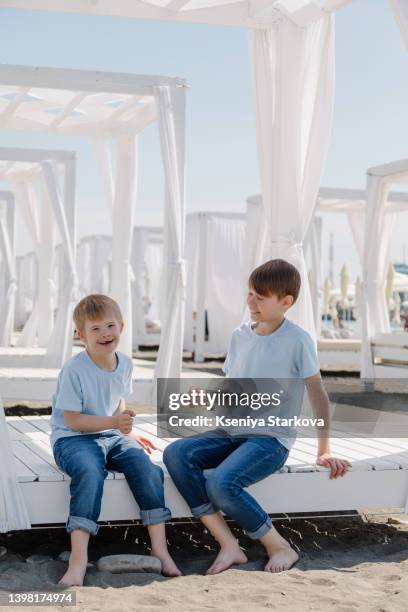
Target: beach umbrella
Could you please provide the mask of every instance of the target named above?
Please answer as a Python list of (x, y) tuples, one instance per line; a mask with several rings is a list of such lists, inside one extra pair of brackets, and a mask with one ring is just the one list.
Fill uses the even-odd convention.
[(392, 321), (398, 325), (400, 325), (401, 321), (400, 310), (401, 312), (401, 299), (399, 293), (400, 292), (395, 292), (394, 305), (394, 312), (393, 316)]
[(330, 278), (326, 277), (323, 288), (323, 305), (322, 309), (323, 313), (326, 317), (329, 311), (329, 305), (331, 290), (331, 285)]
[(392, 297), (395, 278), (395, 271), (392, 262), (390, 262), (388, 268), (386, 280), (386, 297), (388, 309), (390, 309), (390, 302)]
[(360, 305), (361, 299), (361, 281), (360, 276), (358, 276), (355, 283), (355, 292), (354, 303), (354, 307), (353, 311), (354, 317), (356, 320), (359, 316)]
[(340, 278), (340, 284), (342, 300), (342, 305), (344, 309), (348, 308), (348, 300), (347, 298), (349, 282), (349, 275), (346, 264), (344, 264), (341, 269)]

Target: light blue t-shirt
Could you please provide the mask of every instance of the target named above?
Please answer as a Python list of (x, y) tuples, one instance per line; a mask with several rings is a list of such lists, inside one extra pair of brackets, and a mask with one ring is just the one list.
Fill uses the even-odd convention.
[[(85, 350), (68, 360), (59, 373), (56, 391), (52, 397), (51, 438), (52, 448), (58, 438), (76, 435), (86, 435), (91, 432), (84, 432), (74, 431), (67, 427), (64, 421), (64, 410), (83, 413), (88, 415), (103, 416), (112, 416), (116, 409), (121, 398), (125, 399), (133, 393), (132, 385), (133, 363), (130, 357), (120, 352), (116, 352), (117, 360), (116, 370), (108, 371), (98, 367)], [(108, 431), (118, 432), (118, 430), (113, 429)]]
[[(320, 369), (315, 345), (310, 335), (298, 325), (285, 318), (282, 324), (272, 334), (261, 336), (252, 329), (252, 322), (246, 322), (234, 330), (230, 341), (228, 353), (223, 368), (224, 372), (228, 378), (275, 379), (280, 380), (293, 381), (294, 394), (303, 386), (300, 380), (298, 386), (293, 379), (304, 379), (319, 373)], [(295, 441), (295, 435), (275, 435), (285, 447), (290, 449)], [(269, 428), (265, 433), (273, 433), (273, 429)], [(281, 412), (280, 417), (287, 416)], [(280, 429), (280, 433), (284, 430)]]

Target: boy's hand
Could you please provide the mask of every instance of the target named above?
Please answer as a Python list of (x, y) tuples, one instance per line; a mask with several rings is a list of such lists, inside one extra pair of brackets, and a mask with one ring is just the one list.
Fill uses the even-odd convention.
[(132, 431), (133, 421), (133, 415), (129, 413), (134, 411), (127, 410), (119, 414), (116, 418), (117, 425), (116, 426), (124, 435), (128, 434)]
[(341, 459), (331, 456), (330, 453), (324, 453), (319, 455), (316, 462), (317, 464), (331, 469), (330, 475), (330, 479), (334, 479), (340, 476), (344, 476), (351, 464), (348, 460)]
[(153, 450), (157, 450), (157, 448), (150, 439), (144, 437), (139, 435), (133, 435), (132, 438), (138, 442), (148, 454), (151, 454)]

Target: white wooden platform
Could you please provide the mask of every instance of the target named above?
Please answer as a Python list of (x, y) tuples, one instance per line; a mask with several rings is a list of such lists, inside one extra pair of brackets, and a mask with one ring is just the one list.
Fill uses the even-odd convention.
[[(404, 507), (408, 493), (408, 438), (392, 439), (378, 439), (350, 437), (346, 439), (332, 439), (332, 454), (350, 460), (353, 468), (343, 477), (330, 481), (327, 468), (316, 465), (316, 441), (310, 438), (298, 439), (284, 468), (249, 489), (269, 513), (296, 512), (335, 511), (368, 508)], [(54, 461), (49, 441), (50, 417), (33, 416), (29, 417), (6, 417), (16, 461), (18, 477), (28, 509), (32, 525), (65, 523), (68, 515), (69, 499), (69, 477), (58, 469)], [(100, 521), (126, 521), (140, 518), (138, 508), (131, 494), (123, 474), (111, 472), (106, 479)], [(171, 510), (174, 518), (191, 516), (188, 507), (179, 494), (170, 478), (162, 461), (162, 451), (171, 440), (158, 438), (156, 434), (155, 417), (151, 415), (137, 415), (137, 432), (151, 438), (160, 451), (155, 451), (151, 456), (165, 471), (165, 486), (166, 504)]]
[[(39, 401), (50, 402), (56, 389), (58, 375), (61, 370), (55, 369), (20, 367), (16, 368), (6, 367), (0, 367), (0, 393), (3, 400), (22, 401)], [(127, 402), (131, 404), (146, 404), (151, 403), (151, 393), (155, 362), (141, 359), (133, 359), (135, 364), (133, 374), (133, 393)], [(193, 369), (184, 368), (181, 376), (188, 378), (209, 378), (208, 372), (203, 372)]]
[(361, 352), (361, 339), (333, 339), (319, 338), (317, 343), (319, 363), (322, 371), (349, 371), (356, 372), (360, 370)]

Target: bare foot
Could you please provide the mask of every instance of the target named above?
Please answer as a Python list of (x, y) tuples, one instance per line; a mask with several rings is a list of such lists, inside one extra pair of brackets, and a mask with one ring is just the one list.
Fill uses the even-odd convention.
[(264, 570), (269, 572), (276, 573), (290, 569), (293, 565), (299, 559), (299, 555), (292, 547), (288, 546), (282, 546), (268, 551), (269, 556), (269, 560), (265, 566)]
[(58, 584), (66, 586), (83, 586), (83, 582), (86, 571), (87, 565), (87, 559), (82, 558), (77, 560), (71, 558), (72, 554), (70, 557), (68, 570), (60, 580)]
[(248, 561), (247, 557), (239, 546), (236, 540), (234, 545), (234, 543), (222, 546), (214, 562), (208, 569), (206, 573), (208, 575), (214, 575), (219, 573), (227, 569), (233, 565), (247, 563)]
[(160, 559), (162, 566), (162, 572), (161, 572), (164, 576), (173, 577), (181, 576), (183, 572), (181, 572), (168, 552), (161, 552), (163, 551), (156, 552), (152, 551), (151, 555)]

